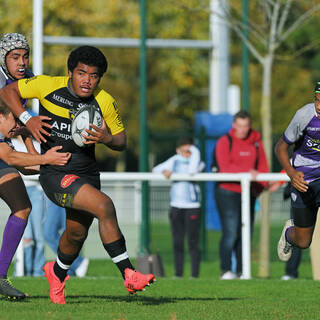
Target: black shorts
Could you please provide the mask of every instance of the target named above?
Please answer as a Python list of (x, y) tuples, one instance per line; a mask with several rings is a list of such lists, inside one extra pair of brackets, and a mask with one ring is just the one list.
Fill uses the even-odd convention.
[(299, 227), (311, 227), (315, 225), (317, 214), (318, 209), (320, 206), (320, 181), (319, 179), (309, 183), (307, 192), (300, 192), (292, 186), (291, 191), (291, 202), (294, 224)]
[(297, 208), (318, 207), (320, 207), (320, 179), (319, 179), (309, 183), (307, 192), (301, 192), (292, 186), (291, 191), (291, 203), (292, 207)]
[(77, 193), (82, 185), (87, 184), (91, 185), (99, 190), (101, 186), (100, 181), (100, 177), (95, 175), (91, 176), (82, 176), (74, 174), (62, 173), (56, 174), (41, 174), (39, 179), (42, 187), (48, 198), (56, 204), (61, 207), (72, 208), (74, 198)]

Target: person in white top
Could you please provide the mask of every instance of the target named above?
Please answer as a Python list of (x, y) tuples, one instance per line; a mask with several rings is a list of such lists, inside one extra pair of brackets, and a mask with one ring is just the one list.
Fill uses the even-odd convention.
[[(191, 261), (191, 276), (195, 278), (199, 276), (201, 255), (199, 245), (200, 224), (201, 220), (200, 214), (201, 210), (200, 193), (200, 189), (198, 184), (188, 181), (176, 181), (172, 183), (170, 194), (170, 209), (169, 216), (173, 241), (174, 262), (175, 270), (175, 277), (183, 277), (184, 261), (184, 238), (186, 233), (188, 241), (189, 250)], [(176, 154), (153, 168), (152, 172), (157, 173), (163, 173), (168, 180), (172, 173), (183, 173), (194, 174), (202, 171), (204, 167), (204, 163), (200, 160), (200, 153), (197, 147), (194, 146), (192, 137), (183, 137), (177, 142)]]

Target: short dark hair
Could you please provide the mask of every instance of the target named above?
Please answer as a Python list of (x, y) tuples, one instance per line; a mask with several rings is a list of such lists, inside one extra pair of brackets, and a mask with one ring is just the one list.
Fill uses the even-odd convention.
[(2, 114), (6, 116), (7, 115), (11, 112), (11, 111), (7, 105), (0, 99), (0, 114)]
[(68, 70), (72, 72), (75, 69), (79, 62), (91, 66), (95, 66), (99, 69), (98, 70), (99, 77), (102, 77), (105, 72), (107, 71), (108, 63), (106, 58), (102, 52), (97, 48), (92, 46), (80, 46), (72, 51), (69, 56), (68, 59), (67, 66), (68, 64)]
[(250, 116), (249, 112), (248, 112), (244, 110), (241, 110), (237, 112), (234, 116), (233, 121), (234, 121), (239, 118), (243, 119), (247, 119), (251, 120), (251, 116)]
[(179, 138), (177, 142), (177, 147), (179, 147), (185, 145), (191, 144), (191, 146), (194, 142), (193, 138), (190, 136), (184, 136), (180, 138)]

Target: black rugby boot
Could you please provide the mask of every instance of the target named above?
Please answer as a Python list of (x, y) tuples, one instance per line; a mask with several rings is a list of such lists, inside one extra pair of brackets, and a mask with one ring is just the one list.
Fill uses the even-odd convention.
[(0, 280), (0, 294), (5, 296), (10, 300), (14, 301), (15, 300), (21, 300), (25, 298), (26, 296), (24, 293), (14, 288), (10, 280), (6, 277), (1, 277)]

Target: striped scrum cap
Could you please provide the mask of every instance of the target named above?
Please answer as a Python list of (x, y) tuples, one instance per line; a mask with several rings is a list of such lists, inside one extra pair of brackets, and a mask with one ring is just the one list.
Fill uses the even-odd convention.
[(320, 82), (319, 80), (316, 84), (315, 89), (315, 93), (320, 93)]
[(15, 49), (24, 49), (28, 51), (30, 50), (29, 45), (26, 39), (23, 35), (16, 33), (6, 33), (0, 40), (0, 64), (8, 75), (9, 73), (6, 63), (6, 55), (11, 51)]

